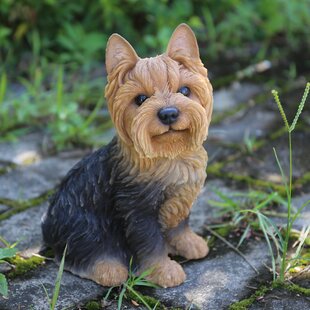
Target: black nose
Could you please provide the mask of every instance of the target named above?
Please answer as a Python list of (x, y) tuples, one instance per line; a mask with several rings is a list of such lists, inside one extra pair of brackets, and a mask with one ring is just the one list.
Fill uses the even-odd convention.
[(166, 107), (168, 108), (163, 108), (158, 111), (158, 114), (157, 114), (161, 122), (166, 125), (170, 125), (176, 121), (179, 115), (179, 111), (177, 108), (173, 107)]

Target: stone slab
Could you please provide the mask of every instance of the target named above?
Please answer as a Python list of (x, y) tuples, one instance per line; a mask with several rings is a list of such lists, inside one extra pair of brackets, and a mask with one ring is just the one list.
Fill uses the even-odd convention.
[(257, 94), (262, 91), (262, 87), (254, 84), (248, 83), (244, 83), (234, 82), (230, 87), (224, 88), (214, 92), (214, 104), (213, 108), (215, 113), (228, 111), (236, 106), (237, 104), (245, 102)]
[(40, 225), (42, 216), (47, 208), (47, 203), (45, 203), (40, 206), (31, 208), (23, 212), (16, 214), (12, 216), (8, 219), (0, 222), (0, 236), (10, 243), (18, 242), (17, 248), (21, 251), (28, 249), (29, 251), (38, 252), (37, 250), (40, 248), (42, 238), (41, 235), (41, 229)]
[(273, 289), (273, 290), (264, 295), (263, 297), (253, 303), (249, 308), (249, 310), (259, 310), (263, 309), (276, 310), (286, 310), (290, 309), (299, 310), (303, 310), (310, 309), (310, 298), (303, 295), (288, 291), (284, 289)]
[(230, 304), (246, 297), (252, 290), (247, 286), (255, 285), (257, 278), (263, 278), (268, 272), (263, 264), (270, 263), (267, 246), (263, 243), (253, 243), (248, 246), (245, 254), (247, 258), (260, 272), (259, 277), (255, 272), (239, 255), (231, 251), (221, 252), (215, 255), (208, 254), (212, 256), (199, 261), (190, 262), (183, 265), (187, 276), (186, 282), (180, 286), (174, 288), (162, 289), (157, 289), (154, 293), (155, 297), (159, 299), (166, 305), (175, 307), (179, 307), (186, 310), (188, 306), (192, 309), (226, 309)]
[[(50, 297), (51, 297), (55, 284), (58, 268), (54, 263), (49, 263), (45, 266), (41, 266), (26, 278), (21, 278), (9, 280), (9, 297), (5, 300), (0, 298), (0, 310), (13, 310), (17, 309), (24, 310), (49, 310), (49, 305), (43, 286), (45, 287)], [(69, 307), (81, 305), (88, 300), (97, 299), (103, 296), (106, 288), (102, 287), (91, 281), (79, 278), (68, 272), (64, 272), (62, 279), (60, 293), (56, 308), (60, 310)]]
[[(276, 149), (278, 157), (286, 174), (288, 174), (289, 160), (288, 137), (285, 135), (273, 141), (269, 141), (261, 148), (255, 152), (246, 155), (236, 161), (230, 162), (225, 167), (223, 171), (235, 173), (239, 175), (251, 176), (259, 179), (281, 183), (281, 176), (273, 151), (273, 147)], [(299, 131), (294, 132), (292, 140), (293, 148), (293, 177), (296, 178), (302, 177), (305, 173), (310, 171), (310, 163), (309, 159), (310, 145), (304, 142), (310, 141), (310, 130)]]
[(274, 111), (270, 111), (261, 106), (249, 106), (249, 108), (242, 111), (231, 117), (229, 117), (224, 120), (219, 124), (214, 125), (210, 127), (208, 139), (212, 140), (219, 141), (225, 144), (244, 143), (245, 139), (248, 138), (253, 140), (265, 137), (268, 133), (272, 132), (275, 120), (278, 119), (278, 115)]
[(222, 193), (226, 195), (232, 194), (234, 191), (233, 189), (226, 186), (223, 181), (219, 180), (209, 180), (207, 179), (206, 184), (194, 204), (191, 211), (190, 220), (190, 225), (193, 230), (197, 233), (201, 234), (204, 230), (204, 226), (209, 224), (214, 223), (215, 220), (219, 218), (219, 212), (221, 210), (211, 205), (210, 201), (220, 201), (219, 197), (215, 191), (218, 190)]
[[(310, 202), (302, 211), (298, 218), (296, 220), (293, 225), (293, 228), (300, 231), (304, 228), (307, 228), (310, 224)], [(299, 208), (305, 203), (310, 200), (310, 193), (306, 193), (296, 197), (293, 197), (292, 201), (293, 213), (297, 212), (298, 208)], [(272, 219), (274, 220), (274, 222), (278, 225), (286, 225), (287, 222), (285, 218), (276, 217)], [(282, 206), (281, 205), (279, 212), (281, 212), (286, 213), (287, 211), (286, 207)]]
[(32, 165), (19, 167), (5, 174), (0, 176), (0, 197), (15, 200), (27, 200), (38, 196), (54, 188), (78, 160), (75, 158), (65, 158), (49, 157), (51, 158), (44, 159)]
[(6, 205), (0, 204), (0, 214), (8, 210), (8, 207)]
[(20, 163), (18, 159), (20, 155), (31, 152), (36, 154), (41, 155), (42, 146), (44, 138), (44, 135), (41, 133), (32, 133), (27, 135), (20, 138), (19, 140), (12, 142), (0, 143), (0, 161), (9, 162), (18, 164)]

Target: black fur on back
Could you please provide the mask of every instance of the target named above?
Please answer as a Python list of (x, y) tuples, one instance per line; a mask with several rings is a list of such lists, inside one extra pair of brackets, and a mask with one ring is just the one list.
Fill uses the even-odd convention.
[(157, 182), (143, 183), (136, 183), (133, 177), (124, 177), (124, 168), (121, 164), (120, 152), (116, 137), (109, 145), (96, 151), (76, 164), (61, 183), (57, 192), (51, 199), (49, 208), (42, 220), (42, 226), (43, 238), (45, 245), (53, 249), (57, 260), (61, 259), (64, 249), (67, 243), (66, 268), (70, 270), (87, 271), (95, 262), (106, 259), (116, 259), (127, 265), (131, 256), (138, 262), (150, 256), (159, 254), (164, 250), (165, 244), (158, 219), (159, 208), (164, 199), (163, 186)]

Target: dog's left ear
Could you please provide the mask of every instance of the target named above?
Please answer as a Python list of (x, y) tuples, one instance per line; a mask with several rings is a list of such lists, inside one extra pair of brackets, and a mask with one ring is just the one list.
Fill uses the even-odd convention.
[(200, 58), (198, 44), (194, 33), (190, 27), (186, 24), (182, 22), (175, 30), (172, 35), (168, 44), (167, 51), (168, 56), (172, 58), (176, 58), (178, 56), (184, 56), (187, 58), (198, 59)]

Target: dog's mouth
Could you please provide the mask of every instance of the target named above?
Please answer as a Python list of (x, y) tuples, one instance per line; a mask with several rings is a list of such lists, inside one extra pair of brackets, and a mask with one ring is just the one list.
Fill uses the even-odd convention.
[(187, 130), (189, 129), (185, 129), (177, 130), (170, 127), (167, 131), (161, 134), (160, 136), (171, 134), (181, 134), (189, 131)]
[(163, 140), (170, 139), (173, 141), (176, 139), (178, 139), (178, 137), (183, 136), (186, 134), (189, 134), (189, 129), (179, 129), (181, 130), (174, 129), (170, 127), (168, 130), (163, 133), (160, 134), (152, 137), (154, 139), (158, 141), (159, 142)]

